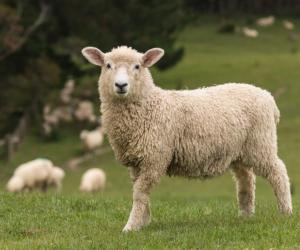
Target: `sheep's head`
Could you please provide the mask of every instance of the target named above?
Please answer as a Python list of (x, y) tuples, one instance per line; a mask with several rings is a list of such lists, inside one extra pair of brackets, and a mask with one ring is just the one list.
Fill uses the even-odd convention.
[(138, 97), (146, 95), (149, 88), (153, 86), (152, 78), (148, 68), (155, 64), (164, 54), (164, 50), (158, 48), (154, 48), (149, 50), (143, 54), (131, 48), (125, 46), (121, 46), (112, 50), (111, 52), (105, 53), (94, 47), (87, 47), (82, 50), (82, 53), (87, 60), (93, 64), (101, 67), (102, 69), (99, 82), (99, 89), (101, 98), (108, 99), (125, 99), (131, 96)]
[(83, 140), (85, 140), (87, 138), (88, 132), (87, 130), (82, 130), (84, 131), (81, 131), (80, 135), (80, 139)]

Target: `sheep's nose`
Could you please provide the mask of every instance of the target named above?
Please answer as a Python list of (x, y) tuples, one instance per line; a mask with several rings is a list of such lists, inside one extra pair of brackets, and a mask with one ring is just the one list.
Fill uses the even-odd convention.
[(115, 86), (121, 90), (123, 90), (123, 88), (124, 88), (129, 84), (127, 83), (123, 83), (117, 82), (116, 81)]

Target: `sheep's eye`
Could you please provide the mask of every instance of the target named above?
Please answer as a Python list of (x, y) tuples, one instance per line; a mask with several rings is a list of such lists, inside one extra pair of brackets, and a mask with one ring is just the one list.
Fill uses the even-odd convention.
[(138, 70), (140, 67), (139, 65), (135, 65), (135, 67), (134, 68)]
[(111, 66), (108, 62), (106, 66), (108, 69), (111, 69)]

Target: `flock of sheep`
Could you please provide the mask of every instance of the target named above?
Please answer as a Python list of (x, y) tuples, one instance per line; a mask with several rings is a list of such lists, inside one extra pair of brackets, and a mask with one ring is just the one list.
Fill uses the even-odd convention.
[[(262, 27), (266, 27), (271, 26), (273, 25), (275, 21), (275, 17), (271, 15), (271, 16), (259, 18), (256, 21), (256, 25)], [(243, 27), (241, 30), (244, 36), (245, 35), (247, 37), (254, 38), (258, 37), (259, 34), (257, 30), (252, 28), (247, 27)], [(295, 26), (293, 22), (287, 20), (283, 20), (282, 23), (283, 27), (287, 30), (293, 30)]]
[[(25, 163), (16, 168), (12, 176), (9, 180), (6, 187), (8, 191), (14, 193), (23, 191), (27, 191), (40, 190), (46, 192), (49, 187), (53, 187), (59, 190), (61, 189), (63, 180), (65, 176), (65, 172), (63, 169), (56, 166), (49, 160), (40, 158)], [(98, 168), (90, 168), (83, 174), (79, 188), (80, 191), (85, 192), (93, 192), (102, 191), (105, 187), (106, 179), (106, 175), (104, 171)]]
[(70, 122), (74, 121), (82, 123), (83, 122), (87, 122), (93, 124), (100, 124), (100, 119), (95, 115), (94, 110), (93, 103), (88, 100), (78, 100), (72, 97), (73, 91), (74, 93), (75, 85), (74, 80), (70, 79), (66, 83), (64, 87), (60, 92), (60, 96), (59, 105), (53, 107), (49, 104), (45, 105), (43, 112), (43, 122), (42, 131), (45, 136), (50, 136), (61, 123), (66, 122)]
[[(47, 136), (51, 135), (61, 122), (69, 122), (74, 119), (79, 122), (87, 122), (91, 124), (98, 124), (94, 130), (83, 130), (80, 134), (80, 138), (86, 151), (93, 151), (102, 145), (104, 137), (103, 129), (99, 126), (100, 122), (100, 118), (97, 118), (95, 114), (92, 102), (87, 100), (80, 101), (73, 98), (72, 96), (75, 87), (74, 80), (68, 80), (60, 93), (60, 104), (53, 109), (49, 104), (44, 107), (43, 114), (43, 133)], [(46, 191), (50, 187), (54, 187), (60, 191), (65, 174), (63, 169), (56, 166), (48, 159), (36, 159), (25, 163), (16, 168), (12, 176), (7, 184), (7, 190), (10, 192), (30, 191), (36, 189)], [(79, 189), (84, 192), (94, 192), (105, 189), (106, 176), (103, 170), (96, 168), (92, 168), (85, 172), (82, 177)]]

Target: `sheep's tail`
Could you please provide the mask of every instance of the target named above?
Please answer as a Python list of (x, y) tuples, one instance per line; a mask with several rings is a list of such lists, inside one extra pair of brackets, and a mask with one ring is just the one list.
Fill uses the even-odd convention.
[(274, 101), (274, 119), (276, 124), (278, 124), (280, 120), (280, 112), (275, 102), (275, 99)]

